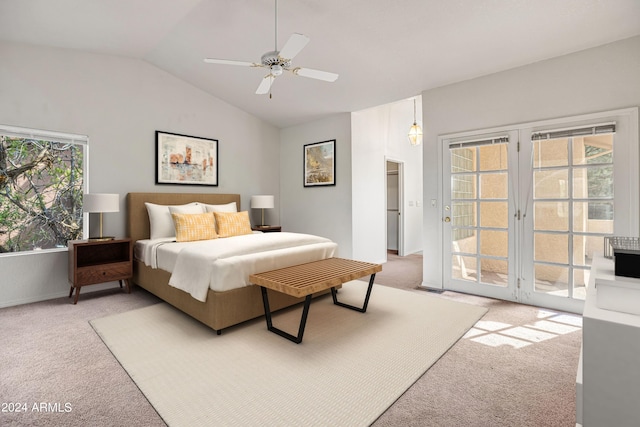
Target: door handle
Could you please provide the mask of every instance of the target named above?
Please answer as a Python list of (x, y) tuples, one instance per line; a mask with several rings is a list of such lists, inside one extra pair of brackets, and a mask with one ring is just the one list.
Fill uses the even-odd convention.
[(449, 216), (448, 216), (444, 218), (444, 222), (448, 222), (447, 223), (451, 221), (451, 220)]

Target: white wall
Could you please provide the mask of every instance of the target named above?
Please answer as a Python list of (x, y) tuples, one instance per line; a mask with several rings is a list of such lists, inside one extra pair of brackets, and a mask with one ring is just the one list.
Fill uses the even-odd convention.
[(423, 285), (435, 288), (442, 288), (442, 215), (440, 202), (442, 194), (441, 147), (437, 147), (437, 139), (440, 135), (584, 114), (636, 106), (640, 105), (640, 36), (629, 39), (471, 80), (423, 92), (423, 116), (425, 127), (424, 176), (424, 200), (438, 199), (438, 205), (434, 209), (426, 202), (424, 212), (424, 238)]
[[(272, 194), (279, 198), (279, 178), (280, 162), (278, 129), (142, 61), (121, 57), (81, 53), (69, 50), (42, 48), (0, 42), (0, 124), (89, 135), (89, 191), (95, 192), (119, 193), (121, 197), (121, 213), (104, 214), (104, 235), (124, 236), (125, 230), (125, 193), (138, 191), (240, 193), (242, 197), (242, 207), (248, 210), (251, 194)], [(155, 130), (219, 139), (219, 187), (167, 185), (155, 185)], [(68, 294), (66, 252), (49, 254), (0, 256), (0, 306), (61, 296)], [(266, 212), (266, 220), (273, 224), (281, 222), (278, 208)], [(259, 221), (259, 212), (252, 212), (253, 218)], [(32, 266), (26, 275), (24, 265)], [(87, 287), (85, 293), (96, 287)]]
[[(412, 146), (407, 138), (408, 131), (413, 122), (413, 98), (353, 113), (352, 118), (353, 234), (353, 257), (360, 260), (379, 263), (384, 263), (387, 259), (386, 230), (386, 159), (403, 163), (404, 177), (403, 189), (404, 197), (404, 254), (422, 251), (422, 146)], [(417, 114), (420, 118), (420, 102), (418, 98)]]
[[(352, 257), (352, 222), (351, 202), (352, 192), (351, 156), (351, 132), (350, 115), (344, 112), (322, 120), (281, 130), (280, 159), (280, 206), (283, 231), (299, 232), (313, 234), (329, 238), (338, 244), (339, 256), (347, 258)], [(336, 186), (303, 187), (303, 148), (305, 144), (336, 139)]]

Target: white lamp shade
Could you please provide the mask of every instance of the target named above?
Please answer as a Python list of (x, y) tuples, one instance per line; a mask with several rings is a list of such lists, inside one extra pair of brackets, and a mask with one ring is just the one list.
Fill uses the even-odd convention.
[(83, 211), (88, 213), (119, 212), (119, 194), (92, 193), (94, 194), (84, 194), (83, 199)]
[(251, 197), (251, 208), (257, 208), (267, 209), (274, 208), (274, 195), (257, 195)]

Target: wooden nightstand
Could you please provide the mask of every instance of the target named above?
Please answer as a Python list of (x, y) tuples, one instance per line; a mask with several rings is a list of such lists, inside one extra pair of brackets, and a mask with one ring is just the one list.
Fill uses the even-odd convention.
[(68, 242), (68, 274), (71, 287), (69, 297), (71, 297), (75, 288), (74, 304), (77, 303), (82, 285), (83, 286), (119, 280), (121, 289), (125, 281), (127, 293), (131, 291), (129, 281), (133, 274), (133, 247), (129, 238), (102, 241), (77, 240)]
[(270, 226), (256, 226), (252, 227), (252, 230), (256, 231), (269, 232), (281, 232), (281, 226), (278, 226), (272, 225)]

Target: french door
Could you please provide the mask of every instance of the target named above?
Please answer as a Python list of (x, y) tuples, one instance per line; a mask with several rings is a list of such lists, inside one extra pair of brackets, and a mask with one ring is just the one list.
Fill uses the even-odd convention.
[(446, 187), (443, 212), (445, 288), (509, 300), (517, 300), (516, 241), (516, 208), (514, 191), (517, 187), (517, 131), (493, 135), (479, 135), (475, 138), (459, 140), (448, 140), (443, 151)]
[(633, 114), (622, 116), (596, 117), (564, 123), (544, 123), (491, 133), (443, 139), (443, 286), (448, 289), (574, 312), (581, 312), (594, 254), (604, 250), (605, 238), (612, 235), (635, 236), (638, 232), (638, 182), (637, 117), (635, 123), (635, 141), (633, 137)]

